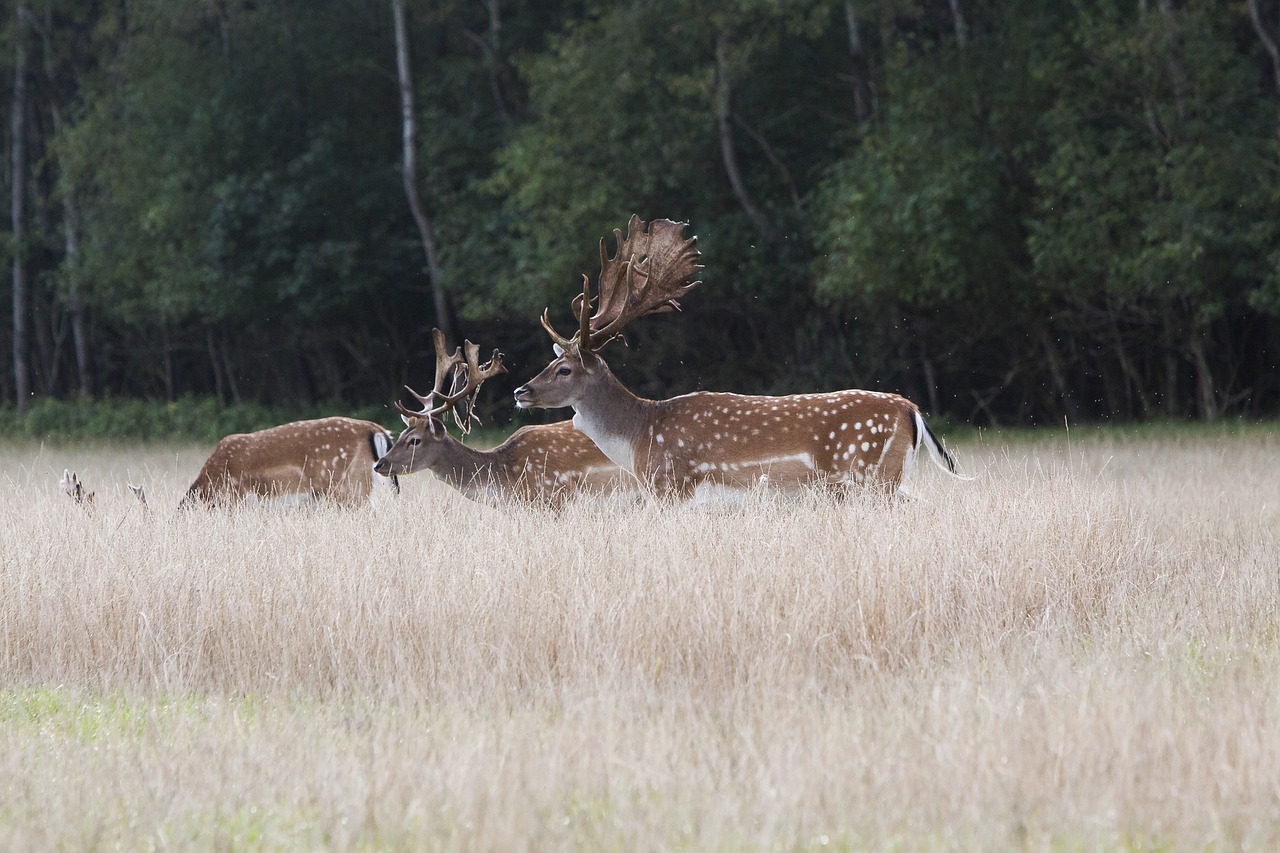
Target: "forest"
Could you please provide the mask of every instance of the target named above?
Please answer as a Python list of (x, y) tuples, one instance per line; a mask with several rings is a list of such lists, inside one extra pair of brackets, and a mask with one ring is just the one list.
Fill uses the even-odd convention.
[(538, 316), (571, 328), (570, 300), (599, 265), (599, 242), (634, 215), (688, 222), (706, 265), (682, 312), (637, 322), (609, 361), (636, 393), (661, 397), (698, 389), (777, 394), (856, 387), (905, 393), (932, 415), (980, 425), (1275, 416), (1280, 406), (1280, 2), (1273, 0), (642, 0), (5, 0), (0, 33), (5, 118), (4, 322), (0, 327), (0, 404), (21, 412), (35, 401), (126, 399), (352, 407), (400, 400), (404, 385), (431, 387), (433, 327), (505, 353), (510, 373), (487, 387), (481, 405), (500, 425), (511, 420), (510, 389), (542, 368), (551, 353)]

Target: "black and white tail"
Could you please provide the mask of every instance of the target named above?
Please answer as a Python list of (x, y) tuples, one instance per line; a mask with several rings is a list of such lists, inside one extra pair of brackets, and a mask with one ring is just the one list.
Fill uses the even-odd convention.
[[(379, 431), (370, 433), (370, 445), (375, 463), (388, 453), (394, 442), (393, 436), (386, 432)], [(375, 481), (384, 480), (388, 482), (394, 493), (399, 494), (400, 488), (397, 476), (393, 474), (385, 477), (375, 471)]]
[(954, 459), (927, 425), (919, 411), (912, 412), (915, 425), (915, 450), (919, 450), (922, 445), (926, 446), (930, 456), (937, 465), (948, 473), (961, 479), (973, 479), (959, 474), (956, 469), (956, 464)]

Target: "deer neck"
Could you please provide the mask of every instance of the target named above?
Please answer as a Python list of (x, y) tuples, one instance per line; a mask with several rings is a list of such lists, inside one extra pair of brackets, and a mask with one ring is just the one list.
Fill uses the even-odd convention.
[(622, 385), (606, 367), (596, 380), (589, 393), (583, 395), (573, 406), (575, 413), (573, 421), (575, 427), (593, 441), (608, 458), (623, 469), (634, 472), (634, 449), (641, 440), (648, 423), (653, 402), (639, 398)]
[(441, 442), (436, 458), (428, 467), (436, 476), (462, 491), (475, 487), (486, 485), (493, 473), (492, 454), (469, 447), (451, 436), (446, 436)]

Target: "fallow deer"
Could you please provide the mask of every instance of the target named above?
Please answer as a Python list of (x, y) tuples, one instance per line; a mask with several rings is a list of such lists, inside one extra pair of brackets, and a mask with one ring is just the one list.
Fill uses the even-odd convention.
[(62, 477), (59, 482), (59, 486), (62, 491), (72, 498), (75, 503), (92, 510), (95, 493), (87, 491), (77, 473), (65, 468)]
[[(437, 362), (434, 391), (425, 396), (407, 388), (423, 407), (419, 412), (396, 403), (406, 427), (395, 444), (375, 465), (376, 472), (386, 475), (407, 475), (426, 469), (473, 500), (496, 503), (514, 499), (556, 507), (578, 494), (632, 488), (633, 479), (625, 474), (570, 422), (524, 426), (491, 450), (477, 450), (450, 436), (444, 419), (451, 411), (464, 435), (471, 420), (470, 404), (484, 380), (505, 370), (498, 352), (483, 366), (478, 363), (478, 347), (470, 342), (449, 356), (442, 331), (433, 330)], [(463, 388), (447, 395), (441, 391), (451, 370), (464, 377)], [(466, 406), (466, 413), (459, 416), (459, 405)], [(431, 409), (435, 399), (442, 401)]]
[[(95, 492), (88, 492), (77, 473), (65, 468), (59, 483), (61, 490), (73, 499), (75, 503), (82, 506), (87, 510), (93, 510)], [(127, 483), (127, 487), (139, 502), (144, 512), (149, 513), (150, 509), (146, 498), (144, 486)]]
[(543, 371), (514, 393), (518, 408), (573, 406), (575, 423), (611, 460), (630, 472), (658, 497), (686, 499), (721, 486), (737, 493), (760, 484), (776, 487), (870, 488), (893, 494), (914, 465), (917, 452), (923, 444), (937, 464), (954, 475), (956, 464), (925, 423), (916, 405), (899, 395), (856, 389), (775, 397), (698, 392), (659, 401), (637, 398), (612, 373), (599, 352), (637, 317), (680, 309), (677, 300), (701, 282), (690, 280), (700, 268), (695, 237), (682, 237), (687, 224), (659, 219), (647, 225), (633, 215), (626, 239), (615, 229), (616, 253), (611, 258), (600, 240), (599, 305), (591, 316), (590, 280), (583, 275), (583, 292), (572, 305), (580, 327), (571, 339), (557, 334), (544, 310), (541, 323), (554, 342), (557, 356)]
[[(359, 505), (369, 499), (374, 483), (374, 466), (395, 440), (387, 430), (377, 423), (344, 417), (329, 417), (288, 423), (255, 432), (225, 436), (218, 443), (180, 503), (184, 507), (195, 504), (224, 505), (252, 496), (268, 499), (298, 497), (327, 500), (345, 506)], [(398, 482), (391, 476), (387, 485), (398, 492)]]

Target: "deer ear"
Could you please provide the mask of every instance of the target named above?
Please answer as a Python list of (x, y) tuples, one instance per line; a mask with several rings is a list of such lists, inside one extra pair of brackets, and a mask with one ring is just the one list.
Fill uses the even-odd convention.
[(438, 438), (447, 431), (443, 422), (434, 417), (428, 416), (427, 419), (429, 432), (433, 438)]
[(401, 418), (406, 427), (408, 427), (412, 425), (409, 417), (405, 414), (401, 414)]
[(565, 350), (558, 344), (553, 344), (553, 351), (556, 357), (561, 357), (565, 354)]

